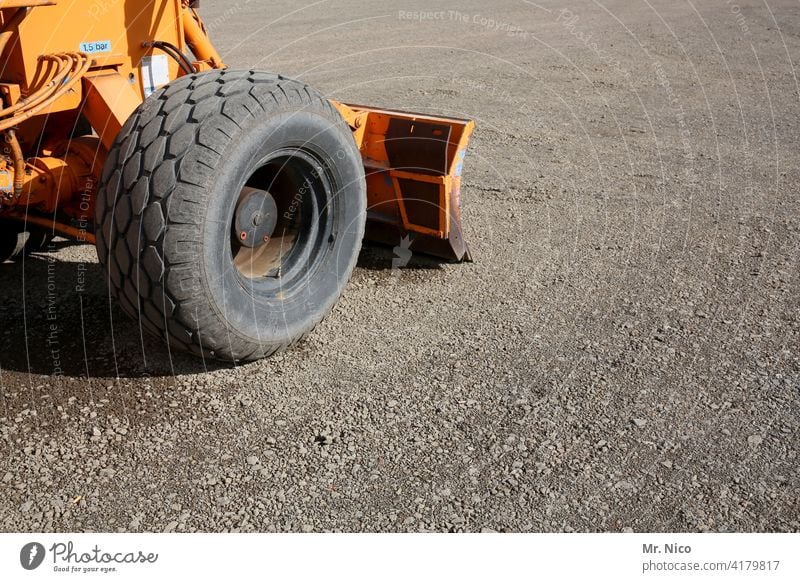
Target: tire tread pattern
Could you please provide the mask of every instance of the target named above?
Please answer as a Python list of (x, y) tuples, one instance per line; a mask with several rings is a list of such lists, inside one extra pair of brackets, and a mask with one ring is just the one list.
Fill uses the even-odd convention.
[[(302, 83), (278, 75), (255, 71), (220, 70), (181, 77), (151, 95), (127, 120), (116, 139), (104, 167), (95, 214), (97, 252), (112, 294), (123, 310), (147, 330), (175, 347), (199, 356), (232, 361), (248, 361), (269, 356), (304, 339), (328, 313), (318, 313), (311, 328), (301, 336), (281, 344), (259, 343), (235, 333), (211, 306), (204, 292), (203, 275), (196, 270), (202, 247), (203, 212), (211, 192), (210, 186), (227, 148), (252, 118), (264, 113), (295, 112), (300, 108), (317, 112), (350, 133), (344, 121), (327, 99)], [(343, 275), (348, 279), (354, 265)]]

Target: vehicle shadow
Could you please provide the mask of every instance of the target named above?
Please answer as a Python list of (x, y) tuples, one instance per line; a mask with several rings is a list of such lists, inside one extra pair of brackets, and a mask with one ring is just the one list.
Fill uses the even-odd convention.
[(443, 260), (417, 253), (413, 253), (400, 249), (365, 241), (358, 258), (357, 267), (372, 271), (389, 271), (397, 269), (420, 270), (442, 270)]
[(170, 351), (164, 342), (140, 331), (138, 324), (126, 316), (109, 296), (100, 265), (94, 262), (74, 262), (62, 260), (51, 254), (32, 254), (19, 261), (0, 264), (0, 286), (3, 290), (3, 301), (0, 305), (0, 365), (2, 369), (34, 374), (83, 378), (106, 377), (153, 377), (200, 373), (225, 366), (217, 363)]
[[(120, 378), (169, 377), (186, 374), (197, 374), (233, 366), (170, 350), (166, 343), (146, 333), (120, 309), (108, 294), (104, 272), (97, 262), (65, 260), (50, 253), (27, 255), (23, 260), (0, 264), (0, 287), (3, 291), (3, 301), (0, 305), (0, 369), (47, 376), (58, 375), (75, 378)], [(388, 271), (399, 268), (414, 270), (441, 269), (437, 260), (414, 254), (399, 262), (392, 248), (365, 243), (356, 266), (371, 271)], [(56, 251), (71, 247), (73, 243), (55, 241), (51, 249)]]

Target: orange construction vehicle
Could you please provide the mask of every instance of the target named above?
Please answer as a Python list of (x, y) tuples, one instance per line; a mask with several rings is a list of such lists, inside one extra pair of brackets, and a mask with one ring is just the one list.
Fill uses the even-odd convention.
[(363, 238), (391, 244), (409, 240), (411, 250), (454, 260), (468, 259), (459, 217), (460, 175), (473, 122), (341, 103), (329, 100), (303, 83), (267, 72), (228, 69), (208, 37), (194, 0), (0, 0), (0, 130), (4, 147), (0, 160), (0, 263), (40, 249), (55, 235), (95, 244), (113, 299), (146, 330), (166, 340), (172, 347), (227, 361), (247, 361), (267, 356), (305, 336), (327, 314), (341, 294), (354, 268)]

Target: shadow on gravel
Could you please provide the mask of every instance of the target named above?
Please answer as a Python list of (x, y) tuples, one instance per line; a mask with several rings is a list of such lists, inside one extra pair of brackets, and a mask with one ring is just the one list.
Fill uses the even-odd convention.
[(404, 251), (397, 251), (391, 247), (365, 242), (362, 247), (357, 264), (358, 268), (374, 271), (387, 271), (395, 269), (420, 270), (442, 270), (443, 260), (423, 255), (410, 253), (403, 257)]
[[(4, 298), (0, 308), (0, 366), (2, 370), (50, 376), (81, 378), (114, 378), (167, 377), (179, 374), (196, 374), (223, 367), (219, 363), (200, 359), (180, 353), (171, 353), (163, 342), (144, 333), (140, 334), (139, 326), (109, 301), (103, 273), (97, 263), (63, 261), (48, 253), (26, 256), (23, 261), (0, 264), (0, 286)], [(57, 249), (66, 246), (58, 243)]]
[[(61, 376), (75, 378), (122, 378), (169, 377), (180, 374), (197, 374), (234, 366), (171, 351), (166, 344), (139, 329), (139, 325), (126, 316), (108, 296), (103, 272), (96, 262), (79, 262), (57, 258), (53, 253), (32, 254), (20, 261), (0, 264), (0, 287), (3, 293), (3, 301), (0, 305), (0, 370), (48, 376)], [(413, 270), (437, 270), (442, 268), (440, 261), (417, 255), (399, 258), (390, 247), (365, 245), (359, 257), (358, 267), (372, 271), (387, 271), (399, 268)], [(53, 252), (76, 246), (68, 241), (56, 241), (50, 246)]]

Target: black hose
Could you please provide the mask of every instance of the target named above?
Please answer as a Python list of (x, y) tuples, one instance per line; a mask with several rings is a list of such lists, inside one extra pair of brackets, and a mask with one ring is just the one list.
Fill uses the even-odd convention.
[(142, 46), (147, 47), (159, 48), (160, 49), (175, 60), (183, 71), (187, 74), (192, 74), (198, 72), (187, 56), (182, 53), (179, 48), (168, 42), (167, 41), (155, 41), (146, 41), (142, 43)]
[(187, 74), (197, 73), (197, 71), (189, 59), (174, 45), (165, 41), (151, 41), (148, 45), (160, 49), (176, 60), (183, 71)]

